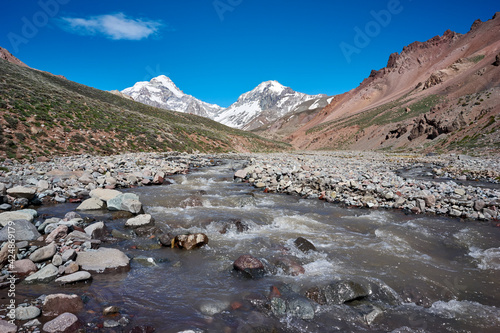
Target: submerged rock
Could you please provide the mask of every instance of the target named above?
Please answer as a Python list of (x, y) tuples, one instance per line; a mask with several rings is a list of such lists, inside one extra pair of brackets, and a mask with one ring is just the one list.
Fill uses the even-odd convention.
[(81, 297), (75, 294), (61, 294), (55, 294), (47, 295), (43, 301), (42, 310), (44, 316), (52, 317), (57, 316), (66, 312), (75, 313), (82, 311), (84, 306)]
[(294, 242), (295, 246), (301, 251), (306, 253), (310, 251), (317, 251), (316, 247), (309, 241), (306, 239), (302, 237), (298, 237)]
[(238, 271), (243, 273), (243, 275), (249, 278), (257, 278), (262, 277), (265, 273), (265, 268), (263, 263), (258, 259), (250, 255), (241, 255), (233, 264), (234, 269)]

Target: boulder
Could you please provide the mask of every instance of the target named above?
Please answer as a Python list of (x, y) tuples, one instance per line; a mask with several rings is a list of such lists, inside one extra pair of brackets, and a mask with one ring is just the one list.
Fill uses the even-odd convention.
[(368, 296), (371, 294), (371, 290), (368, 286), (364, 286), (360, 283), (354, 281), (348, 280), (342, 280), (331, 284), (327, 286), (323, 289), (324, 295), (326, 299), (327, 304), (332, 304), (339, 305), (349, 301)]
[(73, 249), (68, 249), (63, 252), (61, 256), (62, 258), (63, 263), (68, 262), (66, 261), (74, 260), (76, 257), (76, 251)]
[(34, 262), (36, 263), (51, 259), (55, 254), (57, 250), (57, 247), (55, 243), (52, 243), (48, 245), (40, 248), (36, 250), (30, 255), (29, 259)]
[(35, 264), (29, 259), (21, 259), (23, 260), (18, 260), (14, 261), (12, 271), (16, 273), (17, 275), (24, 276), (28, 275), (37, 271), (37, 268)]
[(42, 307), (42, 311), (44, 316), (52, 317), (57, 316), (61, 314), (66, 312), (75, 313), (82, 311), (84, 307), (82, 299), (78, 295), (74, 294), (69, 295), (67, 294), (50, 294), (45, 297)]
[(17, 307), (15, 311), (15, 315), (17, 320), (21, 320), (24, 321), (33, 319), (38, 317), (41, 313), (40, 309), (38, 307), (32, 306), (27, 306), (25, 307)]
[(98, 273), (121, 272), (130, 270), (130, 259), (122, 252), (120, 250), (108, 248), (101, 248), (97, 250), (90, 250), (85, 252), (81, 252), (77, 254), (76, 262), (81, 268), (81, 269), (89, 272)]
[(37, 189), (36, 187), (16, 186), (7, 190), (7, 194), (15, 198), (25, 198), (29, 200), (33, 199), (36, 195)]
[(25, 283), (46, 283), (51, 281), (55, 279), (58, 274), (58, 268), (51, 264), (48, 264), (37, 272), (29, 276), (25, 279)]
[(132, 193), (124, 193), (126, 194), (121, 194), (112, 199), (107, 202), (109, 210), (114, 211), (119, 211), (121, 210), (130, 212), (134, 214), (138, 214), (142, 209), (142, 204), (139, 200), (138, 196)]
[(96, 198), (107, 202), (112, 199), (122, 194), (120, 191), (115, 190), (111, 189), (106, 189), (98, 188), (93, 190), (89, 193), (91, 198)]
[(49, 234), (45, 240), (46, 243), (51, 243), (55, 241), (57, 242), (58, 241), (66, 236), (68, 231), (68, 227), (65, 225), (59, 225)]
[(100, 210), (104, 208), (105, 206), (105, 202), (97, 198), (91, 198), (82, 202), (82, 203), (75, 209), (80, 211), (89, 210)]
[(177, 235), (174, 239), (172, 246), (173, 247), (177, 247), (183, 249), (190, 250), (201, 247), (209, 243), (208, 237), (205, 234), (201, 233), (196, 233), (198, 234), (182, 235)]
[(84, 229), (86, 234), (92, 239), (100, 239), (106, 236), (106, 228), (104, 223), (102, 222), (97, 222), (88, 226)]
[(260, 260), (250, 255), (241, 255), (233, 264), (234, 269), (243, 273), (244, 276), (251, 278), (257, 278), (261, 277), (265, 274), (265, 270), (264, 265)]
[(45, 323), (43, 327), (43, 331), (49, 333), (65, 333), (76, 332), (81, 325), (78, 319), (74, 314), (66, 312), (60, 315), (54, 319)]
[(298, 237), (294, 242), (295, 246), (300, 250), (305, 253), (309, 252), (310, 251), (317, 251), (315, 246), (309, 241), (306, 239), (302, 237)]
[(33, 222), (34, 218), (37, 216), (37, 212), (35, 210), (27, 209), (23, 209), (23, 210), (4, 212), (0, 214), (0, 224), (2, 227), (8, 224), (8, 222), (18, 220), (26, 220), (30, 222)]
[(133, 218), (127, 220), (125, 224), (126, 227), (133, 228), (137, 228), (141, 227), (150, 226), (154, 224), (154, 220), (152, 216), (149, 214), (142, 214), (144, 215), (139, 215)]
[(66, 284), (74, 283), (79, 282), (86, 281), (92, 278), (91, 274), (89, 272), (83, 271), (79, 271), (74, 273), (60, 277), (55, 280), (55, 282), (63, 285)]
[(8, 240), (9, 233), (12, 233), (13, 227), (14, 229), (15, 241), (29, 241), (38, 239), (42, 235), (38, 231), (36, 227), (30, 222), (26, 220), (14, 220), (12, 226), (7, 226), (7, 225), (0, 230), (0, 243)]

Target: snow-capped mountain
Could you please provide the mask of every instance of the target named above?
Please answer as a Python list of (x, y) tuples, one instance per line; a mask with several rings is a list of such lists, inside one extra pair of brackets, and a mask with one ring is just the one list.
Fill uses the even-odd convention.
[(130, 96), (136, 101), (152, 106), (165, 109), (189, 113), (213, 119), (219, 113), (224, 109), (218, 105), (206, 103), (190, 95), (184, 93), (173, 83), (171, 79), (164, 75), (161, 75), (149, 81), (138, 82), (132, 87), (124, 89), (122, 93)]
[(266, 81), (257, 86), (255, 89), (240, 96), (236, 102), (226, 109), (216, 115), (214, 120), (231, 127), (248, 130), (254, 129), (267, 124), (280, 118), (286, 114), (293, 111), (297, 106), (309, 100), (322, 98), (326, 95), (309, 95), (297, 92), (289, 88), (282, 85), (276, 81)]

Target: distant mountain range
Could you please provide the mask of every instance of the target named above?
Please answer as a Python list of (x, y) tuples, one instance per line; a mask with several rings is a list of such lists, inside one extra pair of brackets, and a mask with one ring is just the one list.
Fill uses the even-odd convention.
[(309, 95), (297, 92), (274, 81), (263, 82), (251, 91), (241, 95), (235, 103), (225, 109), (215, 104), (209, 104), (182, 92), (168, 77), (161, 75), (148, 82), (138, 82), (132, 87), (125, 89), (120, 93), (130, 96), (136, 101), (159, 108), (193, 114), (209, 118), (228, 126), (240, 129), (251, 130), (269, 124), (287, 114), (293, 112), (306, 101), (315, 100), (311, 105), (315, 107), (319, 105), (326, 106), (327, 95)]

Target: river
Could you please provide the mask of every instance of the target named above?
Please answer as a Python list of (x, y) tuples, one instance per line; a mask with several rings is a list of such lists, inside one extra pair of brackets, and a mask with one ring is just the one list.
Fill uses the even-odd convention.
[[(424, 215), (406, 215), (400, 211), (350, 209), (321, 201), (276, 194), (267, 194), (246, 184), (233, 181), (234, 170), (243, 167), (241, 161), (226, 161), (222, 165), (194, 171), (189, 174), (170, 177), (171, 185), (136, 188), (126, 190), (139, 195), (147, 213), (152, 214), (158, 227), (174, 234), (203, 232), (209, 237), (209, 244), (197, 250), (188, 251), (157, 246), (157, 240), (139, 236), (104, 245), (119, 248), (132, 258), (153, 258), (149, 264), (133, 259), (129, 273), (94, 275), (92, 283), (61, 287), (53, 285), (18, 285), (18, 293), (27, 298), (59, 292), (80, 294), (87, 301), (84, 312), (78, 315), (87, 325), (89, 331), (98, 331), (105, 319), (100, 314), (104, 306), (117, 305), (130, 321), (130, 325), (149, 325), (155, 327), (157, 332), (178, 332), (190, 329), (207, 332), (498, 332), (500, 324), (500, 228), (493, 223), (484, 223)], [(312, 288), (324, 286), (339, 280), (356, 281), (371, 287), (372, 295), (344, 304), (321, 304), (311, 301), (314, 319), (302, 319), (292, 313), (276, 317), (266, 304), (272, 285), (281, 290), (287, 286), (300, 296)], [(233, 270), (233, 261), (246, 253), (272, 264), (284, 257), (304, 267), (304, 273), (293, 277), (280, 266), (260, 279), (245, 278)], [(124, 219), (111, 220), (109, 212), (92, 214), (98, 220), (104, 220), (108, 228), (130, 234), (123, 226)], [(75, 207), (75, 203), (40, 208), (38, 213), (61, 217)], [(299, 237), (307, 238), (318, 251), (301, 252), (293, 242)], [(121, 332), (116, 328), (100, 331)]]

